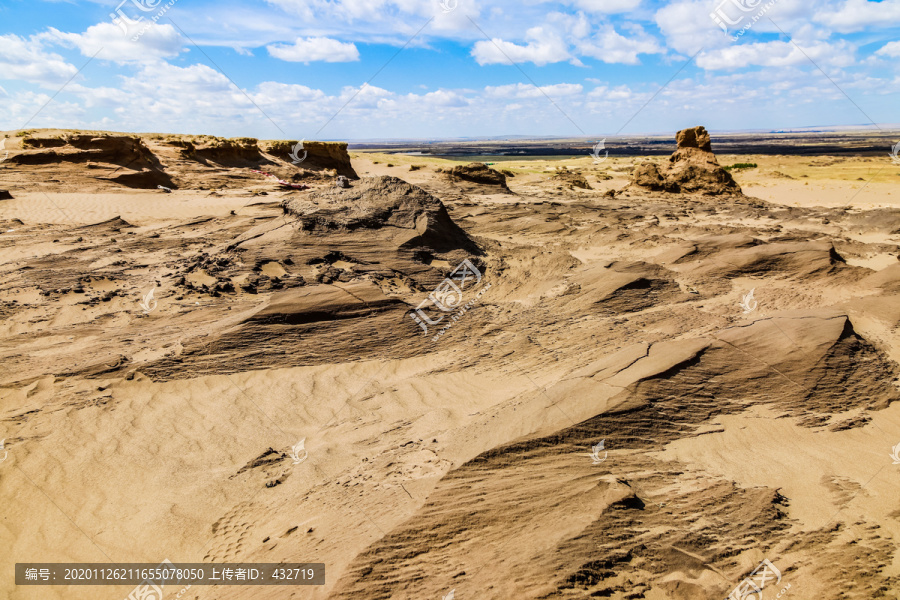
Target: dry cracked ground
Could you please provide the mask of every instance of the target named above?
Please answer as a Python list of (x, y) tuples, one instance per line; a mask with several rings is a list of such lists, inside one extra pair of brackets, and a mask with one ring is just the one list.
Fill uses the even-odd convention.
[[(425, 166), (397, 179), (364, 155), (351, 161), (340, 144), (295, 167), (280, 146), (259, 142), (33, 134), (18, 139), (0, 170), (0, 186), (13, 196), (0, 202), (0, 432), (7, 457), (0, 465), (0, 598), (124, 599), (129, 587), (15, 587), (11, 574), (15, 562), (325, 562), (327, 584), (320, 587), (194, 586), (181, 599), (436, 599), (645, 599), (722, 600), (766, 558), (782, 573), (762, 597), (842, 599), (897, 598), (900, 585), (900, 468), (890, 456), (899, 439), (900, 209), (786, 207), (745, 196), (650, 192), (599, 176), (586, 158), (582, 173), (510, 173)], [(427, 300), (465, 259), (479, 272), (456, 294), (434, 296), (456, 309), (443, 314)], [(284, 189), (252, 168), (308, 184), (309, 190)], [(366, 175), (345, 189), (334, 186), (337, 173)], [(434, 323), (426, 334), (411, 314), (419, 306)], [(290, 456), (298, 440), (305, 440), (304, 461)]]

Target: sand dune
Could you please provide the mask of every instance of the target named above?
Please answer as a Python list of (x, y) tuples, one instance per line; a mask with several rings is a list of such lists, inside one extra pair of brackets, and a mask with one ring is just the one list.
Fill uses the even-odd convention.
[[(309, 162), (291, 164), (293, 142), (41, 132), (7, 145), (12, 158), (0, 166), (0, 186), (13, 196), (0, 202), (0, 413), (8, 458), (0, 464), (2, 569), (17, 562), (310, 561), (326, 563), (326, 586), (289, 588), (195, 586), (183, 597), (195, 599), (337, 598), (512, 598), (723, 599), (766, 557), (779, 567), (791, 598), (892, 598), (900, 587), (900, 527), (892, 446), (899, 444), (900, 209), (875, 207), (870, 198), (796, 206), (792, 196), (758, 199), (739, 173), (726, 180), (701, 140), (661, 170), (633, 164), (634, 177), (583, 162), (564, 167), (537, 160), (528, 168), (443, 163), (402, 170), (334, 144), (305, 143)], [(0, 596), (11, 598), (124, 598), (129, 587), (17, 587), (3, 578)], [(444, 313), (425, 301), (430, 295), (452, 307), (468, 306), (464, 313)], [(296, 465), (290, 448), (303, 438), (309, 457)], [(309, 189), (282, 186), (254, 169)], [(350, 178), (349, 189), (335, 186), (338, 174)], [(464, 260), (468, 276), (452, 279)]]

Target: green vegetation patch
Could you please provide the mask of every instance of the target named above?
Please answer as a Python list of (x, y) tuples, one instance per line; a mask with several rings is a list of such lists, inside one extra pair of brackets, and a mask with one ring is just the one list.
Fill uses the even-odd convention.
[(757, 168), (759, 166), (755, 163), (736, 163), (729, 166), (722, 167), (727, 171), (745, 169)]

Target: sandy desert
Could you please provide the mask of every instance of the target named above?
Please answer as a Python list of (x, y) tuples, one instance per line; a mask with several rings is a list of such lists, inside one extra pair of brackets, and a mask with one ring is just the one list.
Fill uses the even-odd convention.
[(326, 564), (326, 585), (290, 588), (196, 586), (168, 594), (186, 599), (637, 599), (722, 600), (767, 560), (779, 571), (763, 598), (896, 598), (900, 585), (900, 388), (900, 168), (888, 157), (718, 154), (704, 130), (672, 131), (673, 156), (535, 157), (476, 161), (348, 149), (344, 142), (305, 142), (299, 165), (291, 157), (299, 142), (45, 129), (1, 133), (7, 155), (0, 168), (0, 311), (0, 436), (5, 438), (0, 471), (0, 597), (18, 600), (125, 598), (131, 587), (26, 587), (7, 577), (17, 562), (314, 562)]

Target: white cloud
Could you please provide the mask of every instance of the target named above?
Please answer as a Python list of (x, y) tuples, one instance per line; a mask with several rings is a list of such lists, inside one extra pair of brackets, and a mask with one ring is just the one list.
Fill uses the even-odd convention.
[(117, 97), (103, 88), (95, 91), (88, 88), (73, 88), (73, 92), (83, 97), (88, 103), (92, 97), (95, 102), (103, 104), (106, 96), (111, 99), (110, 106), (112, 115), (125, 131), (156, 131), (163, 129), (170, 131), (187, 131), (199, 127), (202, 122), (205, 129), (230, 123), (235, 127), (249, 119), (258, 123), (258, 113), (252, 102), (221, 73), (210, 67), (198, 64), (185, 67), (180, 67), (160, 61), (153, 63), (146, 63), (132, 76), (122, 77), (117, 91), (124, 95)]
[(640, 4), (642, 0), (572, 0), (573, 5), (588, 12), (595, 13), (609, 14), (630, 12), (637, 8)]
[(874, 53), (877, 55), (882, 56), (896, 57), (900, 58), (900, 41), (895, 41), (887, 44)]
[(357, 47), (352, 43), (345, 43), (337, 40), (324, 37), (311, 37), (307, 38), (298, 38), (293, 45), (274, 44), (267, 46), (270, 55), (283, 61), (308, 63), (317, 61), (332, 62), (347, 62), (358, 61), (360, 57)]
[[(32, 127), (70, 128), (85, 122), (86, 111), (84, 107), (76, 102), (63, 101), (58, 98), (54, 99), (52, 93), (37, 93), (26, 91), (4, 98), (4, 102), (0, 103), (0, 129), (17, 129), (26, 125)], [(53, 104), (52, 110), (41, 110), (52, 98)]]
[[(171, 24), (154, 24), (146, 20), (143, 25), (135, 26), (127, 37), (120, 28), (111, 23), (101, 23), (91, 26), (83, 33), (65, 33), (51, 27), (47, 32), (40, 35), (41, 39), (77, 48), (84, 56), (95, 56), (99, 59), (120, 62), (149, 61), (177, 56), (185, 46), (181, 36)], [(140, 33), (138, 39), (132, 39)]]
[(730, 43), (725, 35), (714, 22), (710, 16), (714, 3), (704, 0), (675, 2), (667, 5), (656, 12), (655, 19), (658, 27), (665, 37), (669, 47), (680, 53), (692, 55), (702, 48), (718, 47)]
[(101, 106), (115, 109), (124, 104), (132, 101), (133, 97), (130, 93), (117, 88), (103, 87), (95, 87), (93, 88), (78, 84), (73, 83), (66, 87), (66, 92), (80, 97), (83, 101), (85, 107), (90, 108), (97, 106)]
[(470, 101), (462, 94), (456, 91), (450, 90), (437, 90), (420, 96), (415, 94), (408, 94), (405, 98), (411, 101), (418, 101), (428, 106), (441, 107), (463, 107), (469, 105)]
[(492, 98), (516, 98), (520, 99), (531, 98), (570, 96), (580, 94), (583, 90), (583, 86), (579, 84), (572, 84), (566, 83), (537, 87), (533, 85), (521, 83), (498, 86), (489, 86), (485, 87), (485, 96)]
[(845, 67), (854, 64), (855, 47), (847, 42), (843, 41), (832, 44), (821, 42), (802, 45), (802, 50), (792, 42), (773, 41), (769, 42), (746, 44), (736, 44), (709, 52), (702, 52), (696, 59), (697, 65), (701, 68), (709, 70), (719, 70), (738, 69), (752, 66), (775, 67), (801, 66), (806, 65), (815, 68), (809, 59), (820, 65), (824, 64), (837, 67)]
[[(122, 77), (118, 87), (89, 88), (74, 82), (30, 126), (102, 128), (123, 131), (154, 131), (315, 139), (412, 138), (510, 134), (581, 135), (565, 115), (569, 115), (587, 135), (610, 134), (634, 117), (626, 132), (671, 131), (700, 123), (718, 129), (790, 127), (810, 122), (847, 122), (847, 101), (835, 86), (823, 86), (823, 76), (814, 69), (791, 67), (676, 79), (656, 96), (648, 107), (635, 116), (636, 111), (657, 92), (658, 83), (648, 80), (627, 85), (607, 84), (587, 92), (577, 83), (559, 83), (538, 88), (524, 83), (474, 89), (442, 89), (430, 92), (400, 94), (373, 86), (348, 86), (333, 96), (313, 87), (269, 81), (246, 90), (250, 100), (215, 69), (202, 65), (179, 67), (161, 62), (140, 64), (135, 75)], [(16, 94), (0, 103), (0, 129), (18, 127), (49, 99), (49, 94)], [(840, 71), (834, 76), (843, 89), (879, 90), (866, 98), (877, 107), (872, 117), (892, 114), (892, 96), (900, 91), (900, 79), (885, 83), (882, 90), (873, 79), (839, 77)], [(545, 97), (545, 92), (564, 114)], [(270, 116), (283, 132), (269, 122)]]
[(559, 35), (542, 27), (533, 27), (526, 32), (527, 44), (523, 46), (496, 38), (490, 41), (479, 41), (474, 45), (471, 54), (480, 65), (495, 64), (505, 64), (527, 62), (531, 62), (538, 66), (573, 59), (566, 44)]
[(479, 41), (474, 44), (472, 55), (479, 64), (509, 64), (510, 59), (516, 62), (532, 62), (539, 66), (563, 61), (567, 61), (577, 66), (583, 66), (577, 56), (593, 57), (608, 63), (639, 64), (638, 54), (664, 53), (663, 47), (637, 24), (625, 23), (620, 27), (624, 33), (619, 33), (612, 24), (605, 23), (592, 35), (593, 25), (584, 13), (570, 14), (552, 12), (544, 16), (544, 25), (527, 30), (524, 45), (496, 38), (491, 41)]
[(322, 91), (297, 84), (288, 84), (276, 82), (263, 82), (257, 88), (257, 94), (253, 94), (255, 100), (265, 102), (269, 100), (279, 103), (308, 103), (321, 102), (327, 97)]
[(77, 73), (77, 67), (66, 62), (60, 55), (46, 52), (38, 38), (25, 39), (12, 34), (0, 36), (0, 80), (21, 80), (49, 87), (56, 86), (64, 83)]
[(825, 7), (813, 13), (816, 21), (830, 26), (838, 32), (853, 32), (872, 27), (896, 27), (900, 22), (900, 0), (884, 0), (878, 1), (856, 0), (844, 0), (837, 10), (829, 10)]
[[(298, 36), (326, 36), (358, 43), (385, 43), (400, 47), (410, 41), (413, 46), (424, 46), (429, 38), (442, 37), (453, 37), (471, 40), (480, 34), (474, 30), (469, 18), (479, 21), (483, 0), (447, 0), (448, 5), (457, 7), (446, 13), (441, 7), (442, 0), (264, 0), (269, 6), (258, 12), (267, 15), (264, 21), (249, 19), (238, 21), (225, 14), (223, 19), (234, 32), (232, 38), (243, 38), (248, 45), (263, 39), (262, 44), (278, 42)], [(220, 33), (209, 27), (207, 35), (212, 38), (220, 37)], [(515, 6), (517, 14), (521, 7)]]
[(639, 64), (638, 54), (655, 54), (665, 52), (655, 39), (648, 35), (640, 27), (633, 27), (631, 32), (634, 37), (625, 37), (616, 32), (613, 27), (610, 25), (603, 28), (593, 37), (580, 42), (575, 46), (581, 54), (601, 60), (606, 63), (620, 63), (634, 65)]
[(351, 109), (379, 109), (384, 101), (392, 97), (393, 93), (385, 89), (366, 84), (363, 84), (359, 89), (351, 86), (347, 86), (342, 89), (341, 96), (342, 104), (348, 102), (347, 107)]
[(412, 26), (420, 27), (413, 24), (417, 21), (413, 17), (433, 17), (446, 16), (441, 23), (434, 23), (447, 29), (449, 22), (455, 22), (450, 17), (457, 13), (458, 21), (464, 20), (463, 13), (474, 15), (477, 11), (474, 0), (448, 0), (449, 5), (458, 4), (456, 9), (447, 14), (442, 10), (440, 0), (267, 0), (268, 3), (289, 13), (299, 15), (304, 22), (319, 28), (326, 27), (333, 31), (338, 24), (346, 23), (353, 24), (358, 28), (365, 23), (381, 23), (390, 22), (394, 29), (405, 29)]
[[(637, 105), (637, 99), (641, 96), (626, 85), (621, 85), (611, 89), (607, 86), (603, 85), (595, 88), (586, 94), (587, 97), (594, 101), (634, 101)], [(649, 98), (649, 93), (646, 97)]]

